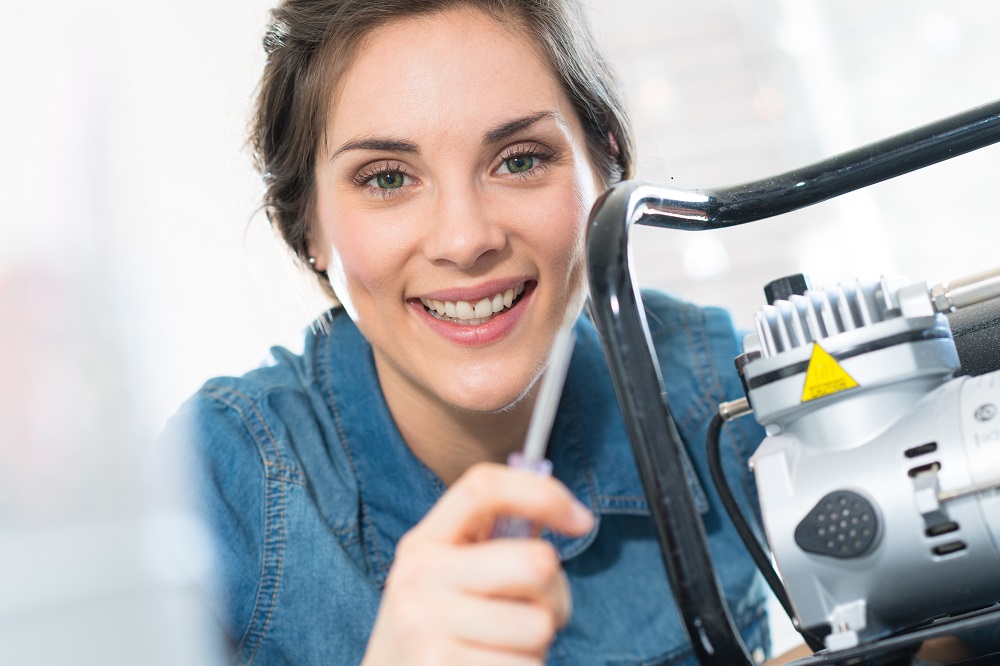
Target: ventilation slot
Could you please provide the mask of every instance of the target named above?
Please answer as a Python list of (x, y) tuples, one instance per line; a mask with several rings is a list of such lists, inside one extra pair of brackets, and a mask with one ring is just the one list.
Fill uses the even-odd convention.
[(926, 536), (931, 538), (957, 531), (959, 529), (959, 525), (954, 522), (946, 522), (927, 528), (925, 531)]
[(967, 547), (964, 541), (954, 541), (936, 547), (932, 549), (933, 554), (940, 556), (952, 554), (963, 550)]
[(914, 478), (923, 474), (931, 473), (935, 473), (939, 471), (941, 467), (940, 462), (934, 462), (928, 464), (912, 468), (908, 471), (909, 477)]
[(904, 453), (905, 457), (910, 458), (914, 458), (934, 452), (937, 450), (937, 442), (931, 442), (908, 449)]

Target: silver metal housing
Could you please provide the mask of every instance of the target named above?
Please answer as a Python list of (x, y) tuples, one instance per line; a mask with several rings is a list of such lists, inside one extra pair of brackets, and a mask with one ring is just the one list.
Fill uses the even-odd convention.
[[(990, 489), (1000, 474), (1000, 372), (973, 378), (950, 379), (960, 366), (945, 318), (935, 312), (926, 286), (885, 279), (811, 292), (765, 307), (757, 316), (757, 332), (744, 342), (745, 351), (761, 354), (743, 368), (751, 407), (769, 435), (752, 458), (768, 542), (802, 627), (830, 626), (829, 649), (845, 648), (941, 615), (956, 613), (1000, 601), (1000, 490)], [(804, 549), (801, 533), (827, 538), (827, 524), (811, 522), (821, 500), (841, 491), (852, 491), (872, 504), (876, 526), (875, 541), (863, 554), (834, 556)], [(816, 344), (832, 357), (849, 380), (828, 394), (811, 394), (806, 380)], [(844, 522), (836, 537), (850, 543), (855, 525)]]

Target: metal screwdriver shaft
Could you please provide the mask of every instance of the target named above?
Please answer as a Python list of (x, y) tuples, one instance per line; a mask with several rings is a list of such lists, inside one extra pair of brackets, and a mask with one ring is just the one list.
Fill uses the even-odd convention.
[[(526, 469), (545, 476), (551, 475), (551, 462), (544, 457), (555, 416), (558, 407), (573, 351), (575, 339), (571, 322), (567, 322), (556, 335), (548, 366), (540, 382), (539, 392), (531, 416), (523, 450), (511, 454), (508, 459), (508, 465), (515, 468)], [(497, 520), (492, 533), (492, 538), (526, 538), (532, 535), (533, 527), (531, 521), (514, 517), (502, 517)]]

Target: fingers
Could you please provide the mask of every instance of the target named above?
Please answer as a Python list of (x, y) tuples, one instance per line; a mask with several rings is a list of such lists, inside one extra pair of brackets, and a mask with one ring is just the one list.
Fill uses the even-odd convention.
[(593, 515), (558, 480), (523, 470), (513, 469), (498, 464), (482, 463), (472, 467), (456, 482), (417, 527), (433, 540), (456, 544), (480, 541), (486, 538), (498, 517), (508, 515), (528, 519), (551, 530), (572, 536), (582, 535), (593, 527)]
[[(545, 658), (521, 653), (497, 651), (475, 645), (453, 642), (444, 646), (442, 650), (434, 652), (434, 657), (420, 663), (445, 664), (454, 664), (484, 666), (543, 666)], [(403, 662), (395, 661), (378, 661), (366, 658), (362, 666), (382, 666), (399, 666)]]
[[(512, 650), (505, 647), (498, 648), (486, 643), (464, 640), (447, 631), (426, 631), (415, 635), (399, 634), (386, 627), (386, 622), (380, 617), (375, 626), (361, 666), (404, 666), (410, 664), (474, 664), (478, 666), (543, 666), (545, 659), (545, 650)], [(487, 610), (488, 616), (493, 614)]]
[(581, 535), (593, 528), (593, 516), (558, 480), (493, 464), (475, 465), (449, 489), (424, 519), (398, 542), (366, 655), (365, 664), (460, 663), (519, 666), (530, 664), (541, 665), (557, 630), (568, 622), (571, 611), (570, 589), (554, 546), (538, 539), (487, 539), (498, 516), (507, 515), (528, 519), (541, 526), (570, 535)]
[(411, 599), (423, 597), (430, 598), (450, 593), (515, 599), (541, 605), (551, 609), (557, 625), (564, 626), (571, 613), (570, 590), (556, 550), (551, 544), (537, 539), (499, 540), (459, 546), (436, 543), (412, 531), (397, 544), (395, 560), (386, 583), (384, 594), (386, 599), (405, 603)]
[(451, 566), (446, 569), (448, 583), (465, 592), (475, 595), (527, 600), (551, 610), (556, 628), (560, 628), (568, 622), (572, 610), (569, 586), (556, 550), (550, 543), (538, 540), (501, 540), (466, 546), (467, 560), (463, 560), (462, 566)]
[(542, 664), (557, 630), (568, 621), (571, 609), (569, 587), (554, 548), (544, 541), (526, 540), (499, 540), (469, 545), (439, 545), (417, 540), (401, 543), (384, 589), (381, 607), (369, 643), (365, 664), (454, 663), (509, 665)]
[(555, 617), (549, 609), (539, 605), (527, 604), (501, 599), (492, 599), (463, 595), (448, 607), (445, 619), (455, 638), (460, 642), (479, 647), (543, 658), (549, 647), (558, 628)]
[[(548, 566), (553, 573), (544, 580), (532, 581), (530, 573), (516, 572), (517, 567), (510, 567), (504, 578), (517, 580), (515, 588), (505, 588), (505, 580), (490, 579), (489, 572), (470, 589), (453, 584), (455, 579), (466, 579), (473, 573), (480, 554), (469, 554), (436, 560), (436, 566), (423, 566), (404, 572), (410, 566), (399, 559), (386, 584), (376, 634), (389, 633), (395, 637), (389, 643), (407, 646), (416, 653), (439, 654), (450, 645), (457, 642), (503, 652), (521, 653), (543, 658), (558, 629), (568, 623), (571, 607), (569, 587), (552, 550), (553, 565)], [(484, 553), (490, 561), (532, 544), (526, 540), (504, 544), (496, 542), (486, 545), (497, 546), (498, 553)], [(461, 576), (449, 576), (452, 569), (466, 569)], [(500, 590), (500, 594), (482, 593), (481, 589)], [(418, 580), (412, 574), (419, 570), (422, 575)], [(513, 553), (516, 559), (525, 559)]]

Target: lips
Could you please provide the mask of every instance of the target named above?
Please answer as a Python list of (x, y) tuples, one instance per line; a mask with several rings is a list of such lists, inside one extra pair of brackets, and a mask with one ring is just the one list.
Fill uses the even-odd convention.
[(509, 309), (519, 300), (525, 289), (525, 283), (521, 282), (503, 291), (499, 291), (490, 297), (485, 297), (475, 301), (457, 300), (445, 300), (422, 298), (420, 300), (427, 312), (439, 320), (452, 322), (464, 325), (477, 325), (489, 321), (492, 317)]

